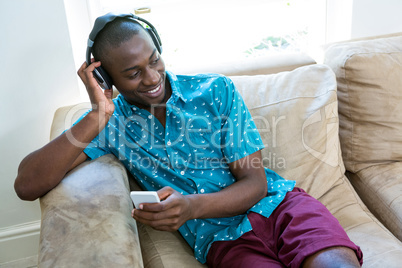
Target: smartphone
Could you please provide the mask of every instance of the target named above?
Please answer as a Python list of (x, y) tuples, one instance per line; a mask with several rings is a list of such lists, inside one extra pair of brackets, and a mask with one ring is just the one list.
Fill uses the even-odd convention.
[(156, 191), (131, 191), (130, 195), (135, 207), (138, 208), (141, 203), (159, 203), (160, 201), (159, 197)]

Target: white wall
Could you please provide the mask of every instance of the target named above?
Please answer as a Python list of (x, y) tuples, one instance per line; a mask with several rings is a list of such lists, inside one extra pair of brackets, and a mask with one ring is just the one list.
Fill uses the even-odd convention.
[(402, 32), (402, 21), (401, 19), (402, 1), (398, 0), (327, 0), (327, 26), (326, 43), (336, 42), (345, 40), (361, 38), (380, 35), (384, 35), (393, 33)]
[(17, 172), (18, 165), (24, 156), (47, 143), (49, 139), (49, 132), (53, 114), (57, 107), (74, 103), (78, 101), (79, 95), (78, 80), (76, 75), (63, 0), (21, 0), (5, 1), (1, 0), (0, 5), (0, 79), (1, 83), (0, 94), (0, 263), (37, 254), (40, 213), (39, 202), (26, 202), (19, 200), (14, 191), (13, 185)]
[(351, 34), (351, 38), (360, 38), (370, 36), (389, 34), (397, 32), (402, 32), (402, 21), (401, 17), (402, 5), (402, 1), (398, 0), (353, 0), (353, 12)]
[(353, 2), (355, 0), (326, 0), (327, 8), (327, 12), (326, 39), (326, 43), (330, 43), (335, 42), (342, 40), (346, 40), (350, 39), (351, 35), (352, 20)]

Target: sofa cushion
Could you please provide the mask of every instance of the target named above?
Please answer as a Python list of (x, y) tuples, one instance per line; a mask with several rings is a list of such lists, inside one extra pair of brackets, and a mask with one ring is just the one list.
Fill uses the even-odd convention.
[(80, 103), (73, 105), (61, 107), (57, 109), (53, 118), (50, 135), (50, 140), (52, 140), (59, 136), (64, 131), (72, 126), (74, 122), (75, 122), (87, 111), (91, 108), (91, 104), (88, 102), (83, 102), (85, 103)]
[(338, 133), (338, 121), (336, 83), (334, 74), (327, 66), (318, 64), (298, 68), (293, 71), (270, 75), (230, 77), (242, 95), (251, 113), (266, 146), (262, 153), (264, 165), (275, 171), (283, 177), (297, 181), (297, 186), (301, 187), (317, 199), (339, 182), (344, 173), (344, 167), (341, 156)]
[(195, 259), (193, 251), (184, 239), (179, 232), (171, 232), (159, 231), (140, 223), (137, 223), (139, 236), (141, 245), (141, 250), (144, 264), (144, 268), (168, 268), (185, 267), (198, 268), (207, 267), (207, 265), (202, 264)]
[(402, 243), (385, 228), (373, 215), (364, 204), (354, 190), (348, 179), (344, 175), (341, 179), (342, 183), (338, 184), (332, 188), (324, 195), (319, 198), (319, 201), (323, 203), (328, 209), (339, 221), (351, 240), (360, 247), (363, 253), (363, 267), (392, 267), (394, 268), (401, 267)]
[(328, 48), (325, 55), (325, 62), (333, 69), (337, 76), (340, 120), (340, 132), (343, 157), (346, 169), (352, 172), (357, 172), (370, 166), (402, 160), (402, 40), (402, 36), (336, 44)]
[(402, 163), (400, 162), (391, 163), (369, 167), (356, 173), (348, 173), (348, 177), (352, 180), (354, 186), (364, 202), (367, 205), (377, 218), (381, 220), (394, 235), (402, 241)]

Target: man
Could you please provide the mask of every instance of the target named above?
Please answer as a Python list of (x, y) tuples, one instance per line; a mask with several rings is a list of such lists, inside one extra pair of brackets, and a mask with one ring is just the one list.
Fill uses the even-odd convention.
[[(262, 141), (246, 106), (233, 84), (228, 78), (217, 75), (177, 76), (165, 70), (165, 66), (156, 43), (149, 33), (134, 20), (119, 16), (104, 27), (94, 39), (93, 53), (96, 60), (90, 64), (84, 63), (78, 72), (87, 89), (93, 108), (70, 129), (49, 144), (27, 156), (21, 163), (15, 185), (16, 192), (22, 199), (33, 200), (47, 193), (61, 181), (67, 172), (88, 159), (94, 159), (109, 152), (115, 154), (133, 175), (145, 190), (157, 190), (161, 203), (143, 204), (132, 212), (133, 218), (158, 230), (169, 231), (178, 230), (193, 249), (196, 259), (213, 267), (344, 267), (359, 267), (362, 262), (362, 254), (359, 247), (352, 243), (337, 221), (323, 205), (300, 189), (294, 187), (295, 182), (286, 180), (270, 170), (263, 168), (261, 157)], [(93, 71), (102, 65), (121, 95), (112, 101), (112, 89), (101, 90), (93, 75)]]

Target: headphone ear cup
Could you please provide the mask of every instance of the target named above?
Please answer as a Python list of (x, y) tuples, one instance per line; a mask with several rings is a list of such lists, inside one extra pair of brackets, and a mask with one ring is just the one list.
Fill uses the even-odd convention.
[(146, 30), (151, 37), (160, 55), (162, 52), (162, 48), (160, 43), (159, 42), (158, 38), (157, 38), (155, 33), (152, 29), (148, 28), (146, 28)]
[(101, 67), (96, 67), (93, 73), (93, 74), (99, 85), (104, 89), (111, 89), (113, 85), (112, 79), (110, 77), (105, 70)]

